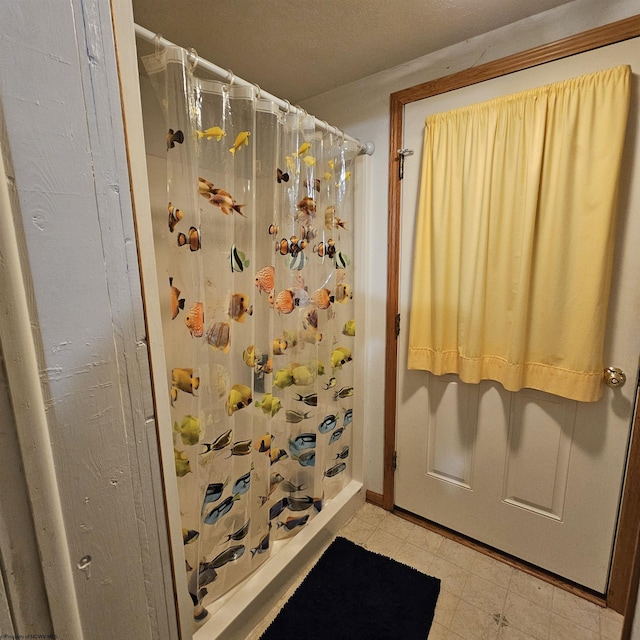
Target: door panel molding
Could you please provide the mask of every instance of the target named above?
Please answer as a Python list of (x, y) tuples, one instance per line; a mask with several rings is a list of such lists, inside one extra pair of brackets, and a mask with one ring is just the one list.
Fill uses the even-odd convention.
[[(554, 396), (524, 390), (523, 395), (515, 395), (511, 408), (503, 494), (503, 502), (521, 508), (529, 510), (561, 522), (563, 517), (573, 433), (576, 419), (576, 402), (569, 404), (554, 401)], [(523, 469), (527, 470), (525, 474), (518, 474)]]
[[(464, 489), (473, 490), (473, 468), (474, 464), (478, 400), (478, 388), (460, 384), (456, 381), (451, 381), (458, 376), (437, 376), (429, 375), (429, 398), (437, 398), (436, 407), (429, 404), (426, 408), (428, 419), (428, 436), (426, 470), (427, 474), (441, 481), (448, 482)], [(451, 430), (445, 416), (464, 411), (464, 418), (458, 421), (466, 426), (463, 431)], [(467, 445), (473, 443), (472, 448)]]
[[(410, 103), (488, 80), (640, 36), (640, 15), (638, 15), (475, 67), (401, 90), (390, 95), (390, 121), (388, 215), (388, 264), (385, 357), (385, 422), (382, 506), (388, 510), (394, 509), (394, 454), (396, 445), (397, 377), (398, 354), (397, 350), (396, 319), (399, 309), (399, 280), (401, 217), (401, 186), (398, 172), (400, 157), (397, 151), (403, 147), (403, 130), (404, 106)], [(620, 613), (629, 613), (626, 608), (635, 606), (635, 601), (627, 603), (630, 594), (636, 588), (632, 583), (636, 543), (640, 530), (640, 506), (638, 497), (640, 482), (640, 463), (635, 455), (628, 464), (606, 604)], [(632, 446), (639, 446), (635, 437)]]

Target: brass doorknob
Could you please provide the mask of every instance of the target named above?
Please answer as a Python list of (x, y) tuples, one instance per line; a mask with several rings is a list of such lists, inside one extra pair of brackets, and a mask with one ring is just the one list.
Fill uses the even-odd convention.
[(604, 381), (607, 386), (614, 388), (621, 387), (625, 384), (626, 380), (626, 374), (620, 369), (616, 367), (609, 367), (604, 370)]

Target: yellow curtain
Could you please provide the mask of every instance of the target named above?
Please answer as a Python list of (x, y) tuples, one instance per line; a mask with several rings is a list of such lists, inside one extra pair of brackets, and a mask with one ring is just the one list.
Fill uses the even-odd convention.
[(416, 234), (409, 337), (408, 368), (428, 370), (435, 374), (457, 373), (463, 381), (497, 380), (509, 391), (530, 387), (580, 401), (597, 401), (602, 393), (602, 357), (613, 253), (615, 200), (629, 104), (630, 67), (626, 65), (428, 117), (426, 122)]

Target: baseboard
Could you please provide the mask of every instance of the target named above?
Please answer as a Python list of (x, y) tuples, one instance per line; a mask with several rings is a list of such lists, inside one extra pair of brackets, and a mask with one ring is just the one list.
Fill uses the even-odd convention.
[(369, 490), (366, 490), (366, 501), (379, 507), (383, 507), (383, 495)]

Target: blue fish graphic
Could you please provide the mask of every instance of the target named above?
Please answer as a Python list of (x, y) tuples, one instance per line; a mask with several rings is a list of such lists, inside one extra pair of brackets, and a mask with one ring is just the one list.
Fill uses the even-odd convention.
[(226, 564), (240, 558), (244, 553), (245, 549), (245, 545), (234, 545), (225, 550), (208, 563), (208, 566), (214, 569), (220, 568)]
[(335, 430), (331, 436), (329, 440), (329, 444), (331, 444), (336, 441), (339, 440), (342, 435), (344, 431), (344, 427)]
[(327, 470), (324, 475), (327, 477), (332, 477), (342, 472), (346, 469), (346, 463), (340, 463), (336, 465)]
[(347, 458), (349, 454), (350, 448), (348, 445), (345, 445), (341, 451), (337, 454), (336, 455), (334, 459), (345, 459)]
[(240, 495), (233, 495), (228, 497), (208, 514), (204, 519), (204, 523), (212, 525), (216, 523), (219, 519), (230, 511), (235, 501), (240, 499)]
[(270, 508), (269, 515), (269, 521), (275, 518), (282, 513), (282, 512), (288, 505), (287, 498), (283, 498), (277, 502)]
[(318, 427), (318, 431), (321, 433), (326, 433), (334, 429), (337, 423), (338, 418), (337, 415), (331, 414), (325, 417)]
[(304, 511), (312, 507), (314, 504), (315, 499), (311, 496), (308, 495), (303, 497), (295, 497), (291, 496), (287, 497), (288, 508), (292, 511)]
[(287, 531), (291, 531), (297, 527), (305, 525), (309, 518), (309, 514), (299, 518), (287, 518), (286, 522), (281, 521), (277, 523), (277, 528), (284, 527)]
[(249, 519), (241, 528), (234, 532), (230, 534), (228, 534), (226, 540), (223, 542), (228, 542), (229, 540), (233, 540), (238, 541), (243, 539), (248, 534), (250, 521)]
[(233, 486), (232, 491), (232, 495), (239, 495), (243, 494), (247, 492), (250, 486), (251, 477), (251, 470), (236, 480)]
[(307, 467), (311, 466), (315, 466), (315, 450), (308, 450), (303, 452), (298, 455), (292, 455), (291, 458), (293, 460), (297, 460), (301, 466), (305, 466)]
[(188, 590), (195, 605), (199, 604), (207, 593), (207, 589), (203, 588), (207, 585), (210, 584), (217, 578), (217, 571), (207, 563), (200, 563), (198, 570), (192, 572), (188, 582)]
[(290, 448), (299, 451), (306, 449), (312, 448), (316, 446), (316, 437), (315, 433), (304, 433), (300, 434), (293, 439), (289, 441)]
[(256, 553), (261, 554), (267, 551), (269, 547), (270, 532), (267, 533), (260, 541), (257, 547), (251, 549), (252, 558)]
[(203, 501), (202, 509), (204, 510), (205, 505), (215, 502), (221, 497), (224, 490), (228, 482), (229, 478), (228, 478), (222, 483), (210, 483), (207, 487), (205, 491), (205, 495)]

